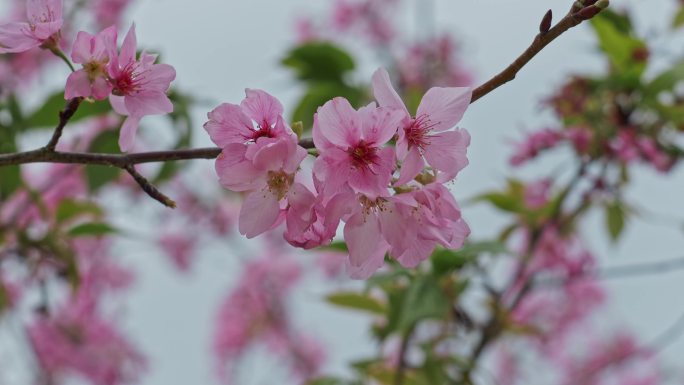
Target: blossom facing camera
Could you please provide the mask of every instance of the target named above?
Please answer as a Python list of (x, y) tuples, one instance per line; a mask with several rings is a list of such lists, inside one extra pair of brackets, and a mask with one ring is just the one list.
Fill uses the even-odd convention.
[(121, 129), (119, 141), (119, 145), (122, 151), (127, 152), (132, 148), (140, 120), (145, 116), (150, 115), (165, 114), (173, 112), (173, 105), (166, 93), (176, 76), (175, 68), (166, 64), (155, 64), (157, 56), (143, 52), (138, 59), (136, 52), (137, 44), (134, 24), (127, 34), (117, 55), (112, 56), (107, 67), (107, 72), (112, 89), (109, 99), (113, 109), (118, 113), (127, 117)]

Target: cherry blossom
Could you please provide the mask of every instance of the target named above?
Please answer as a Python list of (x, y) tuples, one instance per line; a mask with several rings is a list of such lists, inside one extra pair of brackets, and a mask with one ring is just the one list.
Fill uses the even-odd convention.
[(120, 133), (119, 144), (122, 151), (128, 151), (132, 148), (139, 123), (143, 116), (169, 113), (173, 111), (173, 105), (166, 94), (176, 75), (174, 68), (166, 64), (155, 64), (157, 56), (143, 52), (137, 60), (136, 55), (137, 44), (135, 33), (135, 26), (133, 25), (125, 37), (119, 54), (110, 58), (107, 70), (112, 89), (110, 101), (114, 110), (119, 114), (127, 116)]
[(466, 154), (467, 147), (470, 143), (470, 135), (464, 129), (448, 130), (452, 128), (460, 121), (469, 105), (471, 97), (471, 89), (466, 87), (441, 88), (437, 87), (432, 88), (424, 95), (418, 108), (415, 118), (412, 118), (403, 102), (390, 83), (389, 75), (385, 69), (379, 69), (374, 74), (372, 79), (374, 96), (381, 106), (391, 107), (403, 112), (402, 129), (398, 130), (397, 151), (397, 157), (402, 163), (401, 175), (396, 184), (401, 185), (406, 184), (422, 171), (426, 163), (435, 169), (445, 173), (447, 179), (451, 179), (469, 163)]
[(402, 118), (401, 112), (387, 108), (377, 108), (373, 103), (356, 111), (346, 99), (337, 97), (320, 107), (315, 117), (313, 131), (314, 142), (320, 153), (313, 168), (317, 179), (324, 183), (323, 194), (332, 195), (345, 186), (351, 187), (354, 191), (373, 197), (386, 195), (390, 180), (395, 168), (395, 158), (393, 148), (384, 146), (395, 134)]
[(33, 48), (40, 47), (57, 49), (57, 45), (59, 38), (59, 32), (63, 25), (62, 12), (62, 0), (28, 0), (26, 3), (26, 21), (16, 22), (11, 22), (0, 26), (0, 54), (5, 53), (15, 53), (27, 51)]
[(82, 31), (78, 33), (72, 51), (72, 59), (75, 63), (82, 64), (83, 68), (70, 74), (67, 80), (65, 91), (65, 98), (70, 99), (76, 97), (92, 97), (99, 100), (105, 99), (112, 92), (112, 86), (107, 77), (107, 71), (106, 67), (110, 60), (110, 55), (115, 52), (116, 46), (117, 32), (115, 27), (110, 27), (95, 35)]

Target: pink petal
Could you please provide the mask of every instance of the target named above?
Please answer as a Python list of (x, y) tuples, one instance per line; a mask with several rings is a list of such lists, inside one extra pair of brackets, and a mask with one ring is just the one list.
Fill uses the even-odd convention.
[(248, 238), (252, 238), (270, 229), (276, 222), (280, 214), (280, 207), (277, 196), (273, 194), (267, 189), (251, 192), (244, 201), (239, 216), (239, 232)]
[(269, 127), (274, 124), (275, 124), (278, 118), (283, 112), (283, 106), (276, 98), (264, 91), (255, 89), (246, 89), (245, 92), (247, 97), (241, 102), (241, 106), (249, 117), (261, 125), (265, 124)]
[(129, 112), (125, 104), (125, 101), (123, 96), (110, 95), (109, 98), (110, 103), (114, 111), (118, 114), (128, 116)]
[(225, 146), (222, 153), (217, 159), (215, 165), (215, 169), (219, 178), (220, 184), (229, 189), (235, 191), (247, 191), (263, 187), (266, 183), (265, 178), (265, 174), (256, 169), (251, 161), (245, 158), (247, 146), (243, 144), (232, 143)]
[(139, 126), (140, 118), (133, 116), (128, 116), (121, 127), (119, 139), (119, 146), (122, 152), (127, 152), (132, 149), (136, 134)]
[(452, 128), (461, 120), (470, 103), (472, 92), (470, 88), (466, 87), (453, 87), (447, 88), (433, 87), (423, 97), (417, 111), (416, 117), (427, 116), (433, 126), (433, 130), (438, 132)]
[(143, 91), (132, 95), (124, 97), (126, 108), (129, 112), (130, 115), (135, 115), (140, 117), (150, 115), (164, 114), (173, 112), (173, 104), (165, 93), (153, 91)]
[(30, 31), (29, 23), (17, 22), (0, 25), (0, 54), (5, 53), (17, 53), (26, 51), (39, 46), (42, 42), (31, 35), (26, 31)]
[(319, 108), (317, 114), (316, 124), (313, 129), (320, 131), (321, 136), (334, 145), (345, 148), (355, 144), (361, 139), (361, 130), (362, 124), (360, 116), (347, 100), (341, 97), (336, 97)]
[(249, 117), (245, 115), (241, 107), (233, 104), (223, 103), (207, 114), (209, 119), (204, 125), (205, 130), (209, 133), (211, 140), (221, 148), (230, 143), (244, 143), (247, 139), (252, 137), (253, 133), (252, 122)]
[(394, 108), (404, 112), (406, 116), (410, 115), (404, 103), (392, 86), (388, 72), (384, 68), (380, 68), (372, 75), (372, 87), (374, 96), (380, 106)]
[(406, 184), (412, 180), (424, 169), (425, 163), (417, 147), (412, 147), (408, 152), (406, 159), (402, 162), (400, 172), (400, 176), (399, 180), (395, 184), (396, 186), (400, 186)]
[[(290, 141), (286, 139), (272, 140), (265, 141), (270, 138), (260, 138), (255, 145), (249, 147), (258, 148), (258, 149), (254, 154), (252, 159), (254, 164), (257, 169), (268, 171), (276, 171), (282, 169), (289, 153)], [(260, 145), (264, 142), (268, 143), (264, 145)], [(292, 148), (297, 145), (292, 144)]]
[(364, 118), (362, 127), (363, 131), (362, 135), (364, 140), (369, 143), (374, 143), (377, 145), (381, 145), (389, 141), (397, 132), (402, 126), (402, 122), (407, 115), (395, 109), (386, 108), (380, 107), (382, 108), (373, 108), (369, 114), (361, 114)]
[(91, 96), (91, 85), (89, 77), (87, 73), (83, 70), (79, 70), (71, 73), (67, 79), (65, 90), (65, 99), (69, 100), (76, 97), (87, 97)]
[(402, 254), (395, 257), (403, 267), (410, 268), (416, 268), (419, 264), (430, 256), (434, 250), (435, 246), (435, 242), (433, 241), (421, 239), (416, 239), (410, 243), (410, 247)]
[(132, 24), (122, 44), (120, 53), (118, 59), (120, 65), (122, 64), (124, 65), (128, 63), (134, 62), (136, 59), (137, 42), (135, 30), (135, 24)]
[(99, 100), (103, 100), (112, 92), (112, 87), (110, 83), (103, 77), (99, 77), (95, 79), (92, 85), (92, 95), (95, 99)]
[(165, 93), (169, 88), (171, 83), (176, 77), (176, 72), (174, 68), (167, 64), (154, 64), (149, 67), (145, 73), (144, 78), (144, 86), (146, 91), (155, 91)]
[(80, 30), (77, 34), (72, 50), (71, 57), (74, 63), (81, 64), (88, 63), (91, 59), (92, 55), (92, 51), (94, 47), (94, 36), (88, 33)]
[[(376, 162), (368, 167), (357, 168), (353, 168), (350, 173), (348, 179), (349, 185), (357, 192), (365, 194), (371, 197), (386, 196), (390, 181), (393, 173), (396, 161), (394, 152), (392, 148), (387, 147), (382, 149), (378, 153), (378, 158)], [(340, 178), (336, 174), (333, 178)]]
[(27, 19), (32, 22), (36, 23), (47, 20), (52, 21), (62, 20), (62, 0), (27, 0), (26, 6), (27, 14)]
[(378, 220), (374, 215), (365, 215), (362, 213), (357, 213), (348, 220), (344, 229), (344, 237), (349, 250), (348, 272), (351, 278), (358, 279), (365, 279), (369, 277), (383, 265), (384, 261), (384, 256), (388, 249), (388, 244), (382, 237)]
[(470, 143), (470, 135), (465, 129), (439, 133), (430, 137), (430, 143), (425, 149), (424, 156), (428, 163), (433, 167), (448, 174), (449, 176), (453, 177), (468, 164), (467, 153), (467, 148)]

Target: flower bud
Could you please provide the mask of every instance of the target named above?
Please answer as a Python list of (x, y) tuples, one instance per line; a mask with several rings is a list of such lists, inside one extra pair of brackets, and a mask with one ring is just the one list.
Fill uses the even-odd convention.
[(541, 34), (545, 34), (550, 30), (552, 21), (552, 10), (548, 10), (546, 14), (544, 16), (541, 22), (540, 27), (540, 32)]
[(584, 8), (574, 14), (574, 17), (580, 20), (589, 20), (602, 11), (602, 9), (595, 5), (593, 5)]

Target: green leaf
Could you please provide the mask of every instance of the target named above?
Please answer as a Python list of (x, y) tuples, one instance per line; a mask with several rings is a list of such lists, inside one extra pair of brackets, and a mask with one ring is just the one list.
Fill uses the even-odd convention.
[(299, 46), (290, 51), (282, 61), (282, 64), (294, 70), (298, 78), (305, 81), (334, 81), (338, 83), (342, 83), (344, 75), (355, 68), (354, 60), (348, 53), (339, 47), (328, 42), (310, 42)]
[[(23, 121), (22, 126), (27, 129), (40, 128), (52, 128), (56, 126), (59, 120), (59, 114), (65, 107), (67, 102), (64, 98), (64, 93), (61, 91), (50, 96), (41, 107), (38, 108)], [(108, 101), (97, 101), (93, 102), (85, 100), (79, 107), (75, 114), (70, 120), (71, 124), (77, 122), (85, 118), (103, 115), (111, 111), (110, 105)]]
[(673, 20), (672, 27), (674, 28), (678, 28), (684, 25), (684, 7), (680, 7), (680, 8), (677, 12)]
[(348, 253), (348, 249), (346, 243), (343, 241), (337, 241), (333, 242), (329, 245), (323, 248), (328, 249), (336, 251)]
[(481, 254), (502, 254), (508, 251), (501, 242), (493, 241), (486, 241), (484, 242), (471, 242), (465, 245), (460, 250), (439, 249), (434, 252), (431, 256), (432, 267), (433, 271), (436, 275), (442, 275), (462, 268), (468, 264), (476, 261)]
[(354, 292), (341, 292), (332, 294), (326, 297), (327, 301), (337, 306), (357, 310), (378, 314), (385, 314), (387, 310), (385, 305), (376, 299), (367, 295)]
[(85, 214), (93, 215), (97, 217), (103, 215), (103, 210), (96, 204), (92, 202), (68, 200), (64, 200), (57, 206), (56, 217), (57, 222), (64, 222), (81, 216)]
[(676, 84), (684, 79), (684, 61), (678, 63), (671, 68), (661, 73), (657, 76), (644, 87), (644, 96), (654, 98), (658, 96), (661, 92), (666, 91), (673, 90)]
[(438, 319), (444, 317), (449, 310), (449, 301), (433, 276), (420, 276), (413, 281), (406, 292), (398, 326), (399, 330), (406, 332), (412, 328), (420, 321), (427, 319)]
[(599, 40), (599, 45), (603, 52), (605, 52), (613, 68), (614, 79), (631, 86), (638, 82), (639, 78), (646, 68), (646, 59), (639, 53), (647, 52), (647, 48), (644, 42), (631, 35), (631, 28), (626, 30), (629, 26), (614, 17), (608, 16), (609, 12), (603, 12), (597, 16), (591, 19), (591, 23), (596, 33)]
[(625, 211), (623, 205), (618, 201), (613, 202), (605, 205), (605, 214), (606, 224), (609, 234), (611, 238), (614, 242), (618, 240), (624, 229), (625, 223)]
[(96, 222), (91, 223), (86, 223), (78, 225), (69, 230), (67, 234), (73, 237), (86, 236), (101, 236), (116, 233), (118, 232), (118, 230), (106, 223)]
[(513, 196), (505, 193), (494, 192), (490, 193), (487, 193), (474, 198), (474, 201), (483, 201), (487, 202), (500, 209), (504, 211), (511, 212), (521, 212), (524, 207), (519, 197)]
[(19, 166), (6, 166), (0, 168), (0, 201), (7, 199), (13, 193), (22, 185), (21, 175)]

